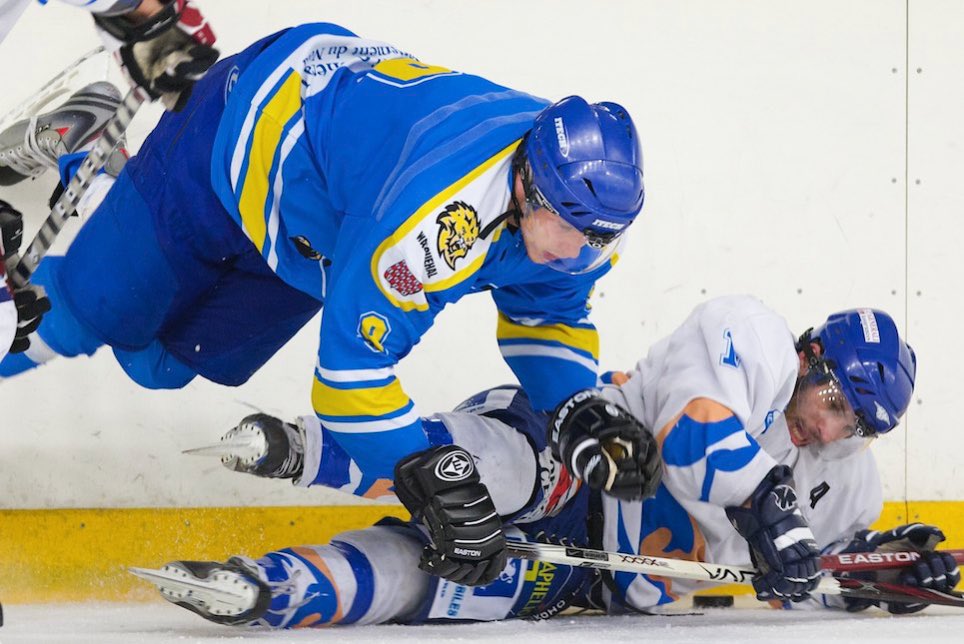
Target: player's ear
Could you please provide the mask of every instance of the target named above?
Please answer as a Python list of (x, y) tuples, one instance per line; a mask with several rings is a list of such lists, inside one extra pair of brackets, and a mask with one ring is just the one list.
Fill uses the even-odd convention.
[(813, 354), (818, 358), (822, 356), (822, 345), (818, 342), (811, 342), (810, 344)]

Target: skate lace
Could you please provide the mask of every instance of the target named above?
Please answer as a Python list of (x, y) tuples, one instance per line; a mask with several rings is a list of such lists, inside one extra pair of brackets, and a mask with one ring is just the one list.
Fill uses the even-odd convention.
[[(282, 594), (290, 596), (295, 596), (299, 591), (298, 580), (303, 572), (300, 570), (295, 570), (290, 577), (283, 581), (266, 581), (271, 590), (272, 598)], [(306, 593), (306, 596), (299, 602), (290, 604), (280, 611), (268, 611), (276, 614), (289, 613), (293, 613), (319, 596), (319, 593)]]
[(303, 470), (304, 452), (304, 439), (301, 428), (297, 426), (289, 430), (289, 426), (284, 429), (288, 439), (288, 453), (281, 465), (278, 471), (278, 475), (283, 476), (289, 476), (298, 474)]
[(42, 139), (38, 138), (37, 125), (38, 117), (34, 116), (29, 120), (24, 136), (23, 145), (15, 148), (10, 148), (3, 157), (5, 164), (17, 173), (26, 176), (35, 176), (42, 173), (46, 168), (58, 169), (57, 159), (58, 155), (57, 148), (60, 140), (49, 137)]

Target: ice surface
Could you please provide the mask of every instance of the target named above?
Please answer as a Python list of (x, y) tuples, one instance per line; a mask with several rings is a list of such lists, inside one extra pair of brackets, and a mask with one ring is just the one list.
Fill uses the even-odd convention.
[(764, 609), (711, 609), (700, 615), (661, 617), (635, 616), (614, 617), (594, 616), (559, 617), (543, 622), (510, 621), (493, 623), (416, 626), (374, 626), (288, 631), (267, 631), (216, 626), (176, 606), (159, 603), (141, 604), (98, 604), (22, 605), (5, 607), (5, 624), (0, 630), (0, 644), (17, 644), (22, 642), (55, 643), (128, 644), (172, 642), (183, 644), (218, 642), (501, 642), (505, 644), (607, 644), (614, 642), (670, 643), (674, 644), (732, 642), (807, 642), (812, 644), (861, 640), (886, 641), (959, 642), (964, 640), (964, 610), (935, 606), (918, 615), (895, 617), (874, 609), (857, 615), (829, 611), (809, 612), (775, 611)]

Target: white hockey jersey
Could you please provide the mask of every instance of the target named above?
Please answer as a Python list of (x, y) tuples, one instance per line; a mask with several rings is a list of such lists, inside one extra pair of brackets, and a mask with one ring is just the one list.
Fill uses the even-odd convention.
[[(643, 502), (622, 502), (603, 495), (606, 523), (603, 547), (608, 550), (749, 566), (748, 543), (730, 526), (723, 507), (742, 504), (770, 469), (779, 463), (791, 465), (802, 512), (809, 522), (819, 546), (826, 551), (839, 550), (856, 531), (875, 521), (882, 508), (882, 492), (876, 465), (869, 449), (855, 450), (842, 460), (829, 461), (819, 448), (796, 448), (791, 442), (783, 412), (793, 391), (800, 364), (787, 322), (749, 295), (718, 298), (700, 305), (672, 335), (654, 345), (622, 387), (606, 387), (604, 395), (630, 411), (656, 434), (664, 452), (664, 479), (656, 496)], [(613, 576), (623, 597), (616, 599), (638, 608), (650, 608), (671, 602), (701, 585), (697, 582), (619, 573)], [(695, 398), (707, 398), (733, 411), (731, 419), (709, 425), (676, 423), (684, 407)]]

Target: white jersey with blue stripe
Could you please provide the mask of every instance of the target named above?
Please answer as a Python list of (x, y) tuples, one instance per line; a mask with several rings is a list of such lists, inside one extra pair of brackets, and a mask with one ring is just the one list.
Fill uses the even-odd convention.
[[(793, 447), (783, 413), (793, 391), (800, 364), (787, 323), (753, 297), (737, 296), (715, 299), (700, 305), (672, 335), (654, 345), (622, 387), (606, 387), (603, 394), (629, 410), (658, 436), (664, 460), (664, 479), (655, 497), (641, 503), (622, 502), (603, 496), (606, 524), (603, 546), (608, 550), (749, 566), (748, 545), (726, 519), (724, 507), (743, 503), (769, 470), (778, 463), (792, 466), (801, 507), (821, 548), (838, 550), (855, 532), (876, 520), (882, 508), (881, 486), (873, 456), (866, 448), (842, 460), (828, 461), (818, 449)], [(640, 609), (672, 602), (682, 594), (698, 588), (701, 583), (620, 573), (614, 576), (622, 598)], [(730, 417), (713, 424), (688, 423), (680, 416), (687, 404), (699, 398), (709, 399), (733, 412)]]
[(418, 413), (395, 376), (394, 365), (414, 347), (444, 306), (470, 293), (491, 290), (500, 313), (497, 333), (500, 349), (537, 409), (550, 409), (572, 391), (595, 386), (598, 354), (597, 331), (588, 319), (587, 299), (594, 283), (611, 265), (584, 276), (566, 276), (529, 261), (519, 232), (507, 226), (502, 216), (510, 207), (511, 156), (546, 101), (475, 76), (422, 62), (386, 43), (363, 39), (336, 25), (314, 24), (293, 28), (275, 37), (239, 75), (230, 92), (214, 146), (211, 180), (218, 197), (281, 279), (324, 302), (318, 362), (312, 398), (315, 410), (323, 424), (369, 476), (388, 477), (398, 457), (427, 446)]

